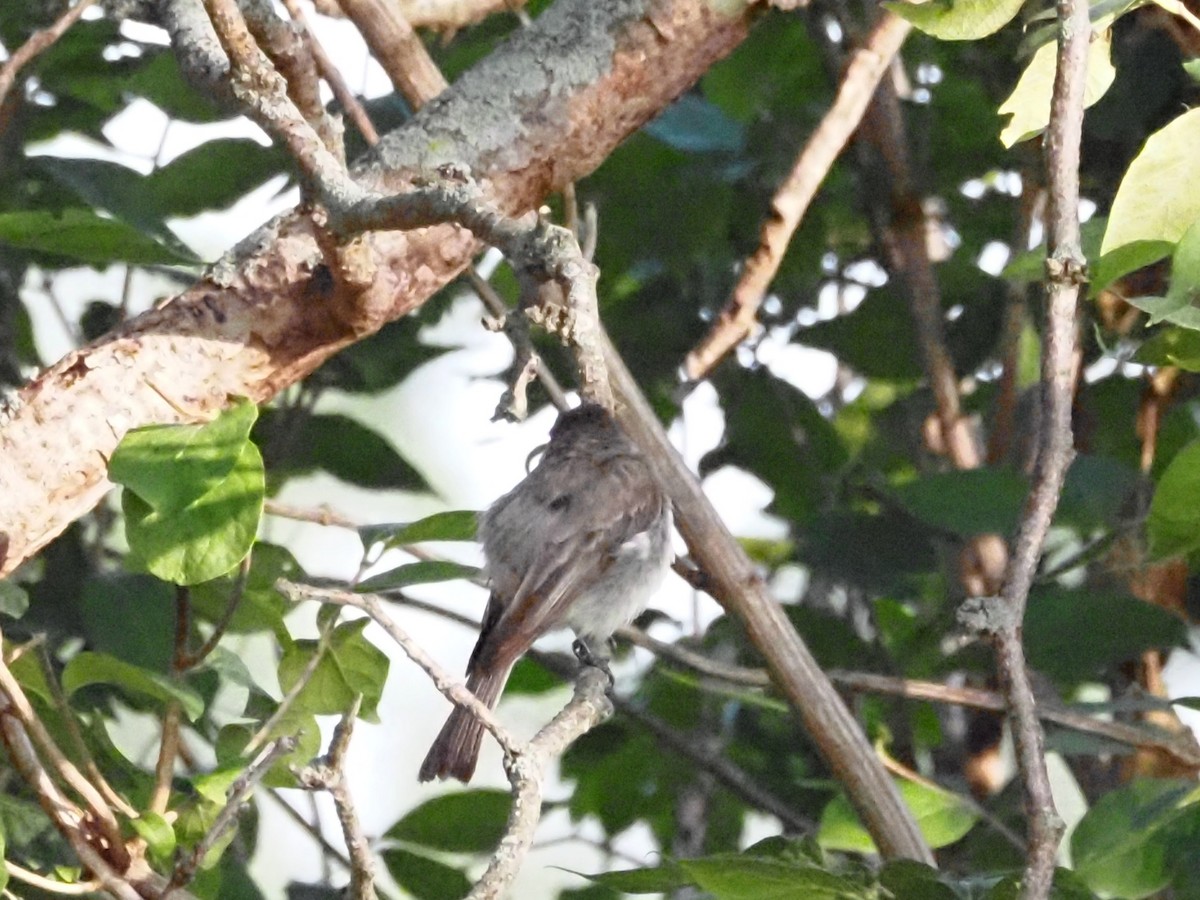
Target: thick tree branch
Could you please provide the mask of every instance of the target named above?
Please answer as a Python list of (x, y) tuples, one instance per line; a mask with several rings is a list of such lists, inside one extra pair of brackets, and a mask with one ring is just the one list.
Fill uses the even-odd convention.
[(662, 426), (623, 360), (605, 336), (609, 375), (615, 395), (624, 406), (617, 411), (622, 426), (648, 456), (660, 482), (673, 502), (676, 524), (697, 564), (709, 575), (714, 598), (744, 623), (752, 643), (767, 661), (776, 685), (795, 709), (885, 857), (915, 859), (933, 864), (933, 857), (908, 810), (854, 718), (778, 604), (769, 593), (760, 574), (708, 500), (697, 479), (671, 445)]
[[(207, 419), (236, 395), (262, 401), (308, 374), (336, 351), (418, 306), (468, 264), (478, 245), (473, 236), (450, 224), (368, 235), (363, 242), (372, 279), (364, 287), (331, 280), (312, 219), (294, 213), (273, 221), (241, 244), (192, 289), (54, 365), (21, 391), (13, 415), (0, 432), (0, 446), (7, 463), (0, 471), (0, 575), (8, 574), (91, 507), (107, 492), (106, 460), (127, 429), (142, 425)], [(483, 186), (489, 202), (508, 215), (534, 208), (544, 196), (594, 169), (622, 139), (665, 106), (746, 35), (748, 9), (732, 16), (698, 0), (628, 2), (569, 0), (556, 4), (402, 128), (386, 137), (355, 170), (356, 179), (374, 190), (392, 193), (445, 164), (465, 166)], [(209, 24), (187, 0), (169, 0), (163, 11), (180, 53), (214, 93), (227, 83), (228, 65)]]

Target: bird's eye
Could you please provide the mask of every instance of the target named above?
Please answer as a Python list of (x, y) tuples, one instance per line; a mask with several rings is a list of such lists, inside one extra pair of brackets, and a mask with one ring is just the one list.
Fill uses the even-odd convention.
[(570, 506), (571, 498), (568, 494), (561, 494), (552, 500), (548, 505), (549, 509), (556, 512), (565, 510)]

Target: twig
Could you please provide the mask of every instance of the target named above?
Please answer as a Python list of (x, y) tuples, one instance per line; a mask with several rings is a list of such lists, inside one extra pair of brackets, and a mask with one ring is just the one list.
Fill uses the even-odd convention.
[(115, 815), (102, 795), (61, 751), (38, 716), (6, 663), (0, 658), (0, 704), (6, 708), (6, 714), (17, 719), (55, 771), (84, 801), (95, 818), (114, 856), (114, 863), (122, 868), (128, 866), (129, 859)]
[(466, 900), (492, 900), (506, 895), (532, 843), (534, 832), (542, 813), (542, 786), (548, 761), (559, 756), (576, 739), (612, 714), (612, 703), (606, 695), (608, 676), (595, 667), (586, 667), (578, 674), (572, 699), (557, 716), (534, 737), (520, 755), (505, 757), (505, 768), (512, 788), (513, 802), (504, 833), (484, 873), (468, 894)]
[(41, 875), (6, 859), (4, 864), (10, 876), (26, 884), (48, 893), (69, 896), (76, 896), (92, 894), (98, 891), (102, 886), (98, 880), (90, 880), (78, 882), (64, 882)]
[(280, 580), (277, 584), (278, 589), (292, 602), (309, 600), (360, 609), (381, 626), (410, 659), (422, 669), (434, 684), (435, 688), (455, 704), (467, 708), (475, 715), (501, 746), (507, 756), (518, 756), (526, 751), (526, 745), (513, 736), (496, 718), (493, 712), (470, 691), (461, 680), (453, 678), (398, 626), (382, 606), (377, 596)]
[(333, 615), (324, 625), (319, 635), (316, 648), (292, 686), (284, 695), (273, 713), (259, 728), (249, 740), (243, 752), (247, 754), (253, 753), (271, 737), (273, 731), (284, 719), (292, 705), (311, 680), (327, 650), (339, 618)]
[(903, 43), (912, 26), (907, 21), (889, 12), (882, 15), (860, 48), (852, 53), (833, 103), (795, 161), (790, 172), (773, 197), (770, 213), (761, 226), (758, 247), (745, 261), (742, 272), (726, 304), (706, 336), (687, 356), (683, 367), (688, 381), (704, 379), (730, 351), (749, 335), (755, 324), (759, 307), (778, 270), (793, 235), (833, 163), (859, 125), (880, 80)]
[(314, 509), (285, 504), (269, 499), (265, 502), (264, 511), (269, 515), (326, 526), (332, 526), (355, 530), (359, 527), (357, 523), (330, 509), (326, 505)]
[(191, 881), (203, 860), (215, 845), (234, 824), (251, 792), (278, 760), (294, 750), (297, 744), (296, 737), (288, 736), (276, 740), (252, 763), (242, 772), (229, 788), (225, 805), (203, 837), (189, 853), (180, 859), (160, 899), (164, 900)]
[[(351, 863), (349, 858), (338, 848), (333, 845), (323, 834), (318, 824), (311, 823), (299, 812), (282, 798), (277, 790), (269, 789), (265, 793), (300, 827), (320, 846), (326, 858), (331, 858), (337, 861), (348, 873), (351, 869)], [(377, 884), (376, 889), (377, 894), (390, 900), (396, 900), (395, 896)]]
[(617, 414), (623, 428), (650, 460), (657, 478), (672, 499), (676, 524), (698, 566), (710, 576), (712, 596), (743, 623), (753, 644), (766, 657), (776, 685), (801, 718), (813, 740), (885, 857), (914, 859), (932, 864), (933, 857), (913, 818), (852, 715), (778, 604), (770, 595), (759, 572), (718, 515), (693, 474), (673, 448), (659, 420), (609, 338), (601, 332), (612, 388), (622, 403)]
[[(9, 700), (0, 711), (0, 732), (10, 761), (28, 786), (36, 795), (41, 806), (55, 827), (67, 841), (83, 866), (91, 872), (105, 889), (121, 900), (139, 900), (139, 896), (132, 886), (118, 874), (103, 856), (92, 846), (83, 830), (85, 821), (83, 812), (60, 791), (42, 765), (21, 719), (14, 713), (15, 707), (10, 693)], [(128, 856), (123, 845), (110, 846), (106, 849)]]
[(276, 14), (275, 8), (269, 0), (238, 0), (239, 7), (246, 17), (246, 21), (257, 42), (286, 82), (288, 96), (331, 153), (344, 162), (344, 147), (340, 122), (328, 113), (321, 99), (317, 58), (313, 50), (313, 41), (305, 39), (305, 33), (296, 25), (284, 22)]
[(608, 677), (598, 669), (586, 667), (577, 676), (574, 697), (559, 714), (528, 743), (518, 742), (496, 719), (492, 711), (460, 682), (449, 677), (390, 617), (376, 596), (302, 585), (281, 580), (276, 586), (291, 600), (313, 600), (358, 608), (367, 613), (429, 677), (437, 689), (453, 702), (470, 709), (504, 749), (506, 771), (512, 788), (514, 800), (505, 832), (483, 875), (468, 895), (473, 900), (500, 897), (506, 893), (532, 842), (533, 834), (541, 814), (541, 789), (546, 765), (580, 735), (608, 717), (612, 711), (612, 704), (606, 696)]
[[(109, 784), (101, 772), (88, 748), (75, 716), (63, 691), (57, 674), (54, 670), (47, 647), (43, 641), (38, 641), (37, 652), (42, 671), (61, 716), (61, 721), (76, 754), (81, 761), (88, 780), (95, 786), (112, 807), (128, 817), (138, 816), (137, 810)], [(28, 648), (34, 641), (30, 641), (23, 646)]]
[[(554, 374), (541, 361), (540, 355), (533, 349), (527, 327), (521, 328), (509, 327), (515, 318), (495, 288), (474, 269), (473, 265), (466, 270), (465, 276), (491, 316), (498, 321), (505, 322), (504, 333), (510, 339), (519, 358), (523, 352), (527, 353), (527, 358), (535, 362), (537, 377), (556, 408), (561, 411), (567, 409), (569, 405), (564, 391)], [(523, 322), (524, 318), (519, 312), (516, 317)]]
[(379, 135), (366, 111), (354, 93), (349, 88), (338, 69), (314, 34), (304, 13), (297, 0), (283, 0), (283, 4), (298, 28), (305, 43), (321, 75), (368, 145), (372, 146), (379, 142)]
[(4, 103), (6, 96), (14, 84), (18, 72), (40, 54), (57, 42), (68, 29), (78, 21), (87, 8), (94, 4), (95, 0), (79, 0), (74, 7), (69, 9), (48, 27), (34, 32), (0, 67), (0, 106)]
[(414, 109), (418, 109), (447, 89), (447, 82), (433, 61), (401, 10), (383, 0), (339, 0), (339, 5), (358, 28), (373, 55), (384, 69), (396, 90), (404, 97)]
[(201, 646), (194, 651), (187, 650), (185, 642), (182, 653), (177, 652), (175, 664), (180, 672), (186, 671), (197, 666), (214, 651), (230, 625), (244, 595), (252, 562), (252, 555), (248, 555), (239, 566), (230, 591), (230, 598), (221, 617), (213, 626), (213, 630)]
[(1048, 193), (1047, 218), (1047, 307), (1042, 362), (1042, 410), (1033, 483), (1016, 537), (1001, 596), (983, 600), (964, 611), (966, 621), (993, 636), (1000, 682), (1008, 704), (1018, 765), (1024, 783), (1029, 847), (1020, 895), (1027, 900), (1040, 900), (1050, 894), (1057, 848), (1065, 826), (1055, 808), (1043, 752), (1044, 741), (1021, 640), (1026, 603), (1046, 535), (1074, 452), (1070, 417), (1077, 366), (1077, 306), (1087, 271), (1081, 248), (1078, 211), (1080, 146), (1090, 31), (1088, 4), (1079, 0), (1057, 0), (1059, 26), (1057, 65), (1045, 143)]
[(334, 731), (328, 753), (324, 759), (306, 767), (297, 773), (301, 786), (308, 790), (323, 790), (328, 792), (333, 800), (349, 855), (350, 867), (349, 897), (353, 900), (375, 900), (374, 877), (374, 863), (369, 842), (361, 826), (345, 777), (344, 764), (355, 719), (361, 706), (362, 696), (357, 694), (351, 707), (342, 717)]

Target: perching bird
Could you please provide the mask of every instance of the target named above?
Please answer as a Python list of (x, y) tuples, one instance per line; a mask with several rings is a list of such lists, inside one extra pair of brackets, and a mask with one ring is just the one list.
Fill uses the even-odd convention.
[[(467, 686), (484, 703), (494, 708), (514, 664), (543, 633), (569, 625), (586, 648), (600, 651), (616, 629), (635, 618), (659, 586), (671, 560), (669, 501), (655, 480), (648, 463), (602, 406), (586, 403), (559, 416), (538, 466), (481, 516), (478, 531), (491, 589), (478, 640), (467, 666)], [(465, 782), (474, 774), (484, 728), (470, 711), (456, 706), (420, 768), (420, 781), (453, 777)]]

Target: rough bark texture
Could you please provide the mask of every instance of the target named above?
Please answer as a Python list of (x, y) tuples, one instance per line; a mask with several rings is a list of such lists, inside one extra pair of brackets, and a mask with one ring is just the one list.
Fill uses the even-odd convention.
[[(66, 356), (24, 388), (0, 433), (0, 577), (10, 573), (100, 500), (110, 486), (105, 473), (108, 456), (127, 430), (143, 425), (205, 420), (238, 395), (262, 401), (310, 373), (333, 353), (420, 305), (468, 264), (477, 247), (470, 235), (454, 225), (368, 235), (363, 241), (356, 272), (344, 280), (327, 268), (309, 216), (298, 210), (269, 223), (237, 247), (192, 288), (87, 347)], [(471, 168), (500, 207), (514, 213), (535, 207), (548, 193), (594, 170), (619, 142), (674, 99), (746, 35), (748, 6), (681, 0), (562, 0), (461, 79), (447, 94), (425, 107), (410, 123), (385, 138), (355, 171), (365, 182), (399, 190), (417, 174), (447, 163)]]

